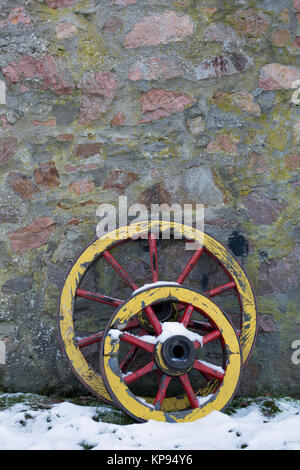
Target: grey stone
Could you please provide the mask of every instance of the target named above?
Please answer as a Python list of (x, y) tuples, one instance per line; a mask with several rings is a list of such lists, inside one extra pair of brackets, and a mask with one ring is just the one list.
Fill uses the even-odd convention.
[(21, 277), (15, 278), (14, 279), (10, 279), (3, 284), (2, 287), (2, 292), (5, 294), (17, 294), (23, 292), (28, 292), (32, 287), (32, 281), (31, 277), (25, 276)]
[(78, 108), (75, 106), (69, 103), (65, 104), (57, 104), (53, 106), (52, 111), (53, 116), (55, 116), (56, 120), (56, 124), (60, 126), (66, 126), (72, 123), (78, 116)]

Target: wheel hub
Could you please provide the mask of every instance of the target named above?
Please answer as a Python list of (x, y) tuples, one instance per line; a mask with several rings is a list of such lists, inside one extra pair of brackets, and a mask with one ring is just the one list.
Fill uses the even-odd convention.
[(195, 348), (192, 341), (186, 337), (181, 335), (174, 335), (162, 343), (158, 343), (155, 356), (158, 367), (165, 373), (171, 375), (180, 375), (185, 373), (193, 366), (196, 356)]

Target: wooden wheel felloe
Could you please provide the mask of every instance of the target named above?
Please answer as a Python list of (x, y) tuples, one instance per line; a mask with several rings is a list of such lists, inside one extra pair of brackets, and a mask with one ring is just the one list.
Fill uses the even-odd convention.
[[(196, 420), (215, 410), (222, 410), (233, 396), (239, 382), (242, 366), (242, 359), (239, 341), (232, 325), (218, 306), (211, 299), (187, 288), (171, 285), (150, 288), (136, 294), (120, 307), (107, 326), (103, 336), (101, 355), (101, 369), (105, 384), (111, 396), (120, 408), (139, 421), (147, 421), (151, 419), (170, 422), (188, 422)], [(134, 319), (143, 308), (165, 301), (176, 302), (185, 307), (181, 316), (177, 322), (165, 322), (162, 326), (160, 333), (140, 337), (124, 331), (127, 324)], [(127, 374), (122, 373), (120, 354), (120, 342), (128, 343), (147, 352), (148, 360), (144, 366)], [(155, 370), (159, 372), (160, 378), (155, 398), (142, 398), (135, 395), (130, 388), (133, 383)], [(223, 361), (220, 366), (197, 358), (197, 352), (213, 341), (220, 341), (223, 352)], [(188, 325), (193, 311), (197, 311), (207, 319), (212, 327), (212, 331), (204, 336), (195, 333)], [(174, 378), (179, 378), (186, 395), (166, 398), (168, 387)], [(206, 378), (205, 384), (199, 387), (196, 394), (191, 384), (189, 375), (193, 369)]]
[[(174, 273), (174, 278), (167, 280), (175, 285), (184, 285), (187, 278), (203, 254), (207, 253), (219, 263), (228, 278), (228, 282), (215, 287), (204, 293), (207, 297), (213, 298), (227, 291), (235, 292), (240, 306), (240, 327), (238, 333), (241, 346), (243, 367), (249, 357), (255, 341), (257, 328), (257, 314), (256, 305), (252, 289), (246, 274), (234, 256), (222, 245), (211, 237), (191, 227), (176, 223), (163, 221), (146, 221), (132, 224), (115, 230), (92, 242), (74, 263), (69, 272), (61, 292), (58, 315), (58, 324), (59, 334), (63, 349), (73, 370), (81, 382), (93, 393), (107, 402), (111, 402), (111, 398), (105, 387), (99, 370), (90, 364), (83, 352), (90, 347), (101, 342), (103, 335), (103, 331), (95, 331), (87, 336), (78, 338), (74, 320), (77, 298), (84, 298), (91, 302), (111, 307), (111, 314), (121, 307), (129, 299), (122, 299), (106, 296), (104, 292), (91, 292), (82, 288), (82, 282), (89, 269), (100, 259), (109, 264), (133, 292), (139, 288), (135, 281), (134, 276), (130, 276), (113, 255), (113, 248), (121, 244), (125, 246), (127, 241), (139, 235), (148, 238), (149, 256), (149, 265), (151, 269), (151, 283), (159, 283), (159, 272), (161, 272), (157, 251), (157, 237), (163, 237), (164, 233), (172, 230), (176, 239), (176, 234), (183, 234), (188, 239), (194, 239), (203, 246), (192, 253), (188, 262), (181, 272)], [(142, 335), (149, 334), (158, 336), (162, 330), (162, 322), (177, 321), (183, 310), (183, 305), (177, 302), (169, 302), (163, 308), (162, 304), (153, 306), (149, 305), (141, 309), (137, 316), (126, 324), (126, 331)], [(202, 322), (186, 317), (184, 327), (188, 326), (199, 331), (211, 332), (213, 328), (208, 322)], [(122, 370), (126, 371), (137, 350), (136, 345), (132, 345), (127, 357), (123, 359)], [(138, 238), (134, 243), (140, 243)]]

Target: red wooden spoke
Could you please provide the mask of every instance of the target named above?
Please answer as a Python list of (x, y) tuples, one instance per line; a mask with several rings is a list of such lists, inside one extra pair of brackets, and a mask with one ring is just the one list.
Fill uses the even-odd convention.
[(207, 365), (200, 362), (199, 360), (195, 360), (194, 365), (193, 363), (193, 368), (203, 373), (219, 380), (223, 380), (225, 373), (226, 372), (221, 372)]
[(195, 349), (199, 349), (197, 348), (202, 347), (206, 344), (220, 337), (221, 335), (220, 331), (218, 330), (213, 330), (212, 332), (202, 337), (202, 341), (197, 341), (196, 339), (193, 343)]
[(187, 395), (190, 402), (192, 408), (198, 408), (199, 406), (197, 398), (190, 383), (187, 373), (179, 376), (180, 380), (185, 391)]
[(206, 295), (210, 297), (213, 297), (221, 293), (229, 290), (235, 287), (236, 285), (234, 281), (230, 281), (232, 282), (227, 283), (216, 288), (214, 288), (204, 293), (204, 295)]
[(194, 320), (190, 320), (188, 324), (189, 327), (192, 328), (205, 331), (213, 331), (214, 329), (214, 328), (210, 323), (206, 322), (202, 322)]
[(198, 261), (203, 253), (204, 249), (205, 248), (198, 248), (200, 249), (196, 250), (190, 259), (180, 275), (177, 280), (177, 283), (182, 284), (188, 275), (192, 270), (195, 265)]
[(158, 279), (158, 268), (157, 253), (156, 238), (154, 234), (150, 233), (149, 234), (148, 238), (149, 240), (149, 247), (150, 261), (150, 265), (152, 273), (152, 281), (157, 283)]
[[(132, 346), (123, 359), (120, 365), (120, 370), (121, 368), (122, 372), (126, 372), (130, 364), (134, 358), (138, 348), (136, 346)], [(143, 330), (139, 330), (141, 331), (138, 334), (138, 336), (141, 336), (147, 333)], [(129, 322), (130, 324), (133, 320), (134, 321), (136, 320), (134, 319)], [(128, 323), (126, 329), (127, 331), (128, 329)], [(138, 324), (137, 320), (136, 321)]]
[(189, 324), (192, 314), (194, 310), (194, 307), (192, 305), (188, 305), (180, 321), (183, 325), (186, 329)]
[(196, 340), (196, 341), (193, 342), (194, 348), (197, 349), (200, 347), (202, 347), (202, 342)]
[(215, 330), (210, 333), (204, 336), (202, 340), (202, 343), (203, 345), (208, 343), (220, 337), (221, 336), (221, 332), (219, 330)]
[(135, 318), (132, 319), (127, 323), (125, 329), (124, 327), (124, 331), (127, 331), (135, 329), (140, 328), (140, 326), (137, 319)]
[(119, 367), (122, 372), (125, 373), (128, 368), (129, 364), (131, 363), (133, 358), (135, 355), (138, 348), (136, 346), (132, 346), (127, 353), (121, 363)]
[(112, 307), (117, 307), (121, 306), (124, 302), (124, 301), (100, 294), (83, 290), (81, 289), (77, 289), (76, 292), (76, 296), (84, 298), (104, 304), (114, 306)]
[(162, 326), (151, 306), (148, 306), (144, 308), (144, 310), (145, 312), (149, 321), (154, 329), (156, 335), (159, 336), (162, 332)]
[(134, 290), (138, 289), (137, 285), (132, 279), (129, 275), (120, 265), (116, 260), (111, 254), (111, 253), (106, 250), (103, 253), (104, 258), (110, 263), (112, 267), (122, 278), (127, 284), (130, 287)]
[[(101, 341), (103, 336), (104, 331), (100, 331), (100, 332), (95, 333), (86, 337), (78, 339), (77, 343), (80, 348), (82, 348), (93, 344)], [(134, 329), (139, 328), (139, 324), (137, 320), (135, 319), (131, 319), (126, 326), (125, 331), (133, 330)]]
[(142, 377), (148, 373), (156, 369), (157, 366), (156, 365), (153, 360), (145, 366), (141, 368), (136, 371), (129, 374), (128, 376), (124, 377), (124, 382), (125, 380), (126, 384), (129, 384), (133, 382)]
[(120, 339), (128, 343), (143, 349), (151, 353), (153, 353), (155, 346), (155, 344), (149, 343), (143, 340), (142, 340), (136, 336), (129, 334), (125, 332), (120, 337)]
[(162, 375), (160, 379), (160, 382), (158, 391), (155, 398), (154, 405), (157, 410), (158, 410), (162, 407), (161, 406), (166, 394), (168, 386), (172, 378), (171, 376), (163, 375)]
[(81, 348), (83, 348), (87, 346), (101, 341), (103, 336), (104, 331), (101, 331), (99, 332), (86, 337), (82, 338), (77, 341), (78, 346)]

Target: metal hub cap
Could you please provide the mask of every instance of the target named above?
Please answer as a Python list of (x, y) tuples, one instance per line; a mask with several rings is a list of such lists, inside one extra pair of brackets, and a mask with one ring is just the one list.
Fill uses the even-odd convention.
[(180, 335), (174, 335), (161, 344), (161, 342), (157, 343), (154, 356), (155, 357), (155, 361), (159, 369), (165, 374), (173, 376), (179, 376), (190, 370), (193, 366), (196, 357), (196, 353), (194, 345), (187, 337)]
[(172, 369), (180, 370), (181, 371), (185, 371), (192, 366), (194, 362), (196, 357), (196, 353), (195, 348), (192, 342), (187, 337), (177, 335), (170, 338), (163, 343), (162, 348), (162, 354), (165, 364)]

